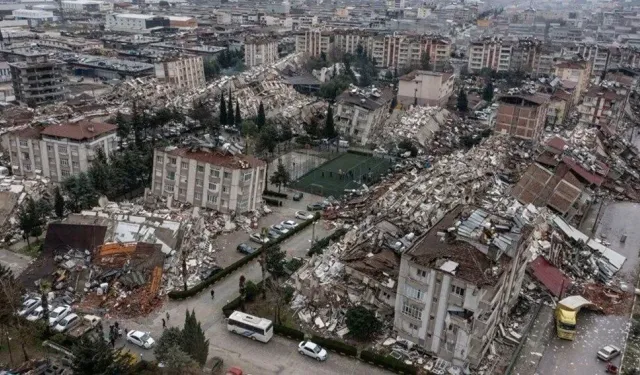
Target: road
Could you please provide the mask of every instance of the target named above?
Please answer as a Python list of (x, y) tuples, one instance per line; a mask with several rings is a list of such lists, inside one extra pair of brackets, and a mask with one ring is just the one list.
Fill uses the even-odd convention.
[[(623, 316), (601, 315), (585, 311), (580, 313), (578, 320), (576, 341), (559, 340), (554, 334), (544, 352), (535, 372), (522, 372), (518, 375), (549, 374), (575, 375), (590, 374), (604, 374), (604, 363), (596, 359), (595, 353), (604, 345), (611, 344), (623, 348), (625, 343), (630, 311)], [(631, 285), (635, 285), (638, 272), (638, 244), (640, 244), (640, 233), (635, 227), (640, 217), (640, 204), (621, 202), (610, 202), (603, 207), (596, 230), (596, 236), (605, 235), (612, 249), (627, 257), (627, 261), (616, 276), (620, 277)], [(619, 242), (621, 234), (628, 235), (625, 244)], [(620, 357), (613, 361), (618, 366)]]
[(0, 264), (9, 268), (13, 272), (14, 276), (20, 275), (27, 267), (32, 260), (32, 258), (28, 256), (16, 253), (6, 249), (0, 249)]

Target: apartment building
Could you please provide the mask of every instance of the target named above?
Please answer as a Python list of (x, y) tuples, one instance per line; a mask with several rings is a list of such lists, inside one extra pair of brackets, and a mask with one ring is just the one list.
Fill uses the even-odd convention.
[(506, 134), (510, 134), (511, 136), (527, 140), (538, 140), (544, 128), (548, 111), (550, 97), (545, 94), (537, 93), (534, 95), (518, 95), (504, 96), (498, 99), (499, 105), (497, 115), (495, 130), (500, 133)]
[[(478, 72), (485, 68), (493, 70), (498, 70), (501, 54), (502, 44), (500, 38), (488, 38), (470, 43), (468, 54), (468, 70), (471, 72)], [(503, 61), (503, 66), (507, 66), (509, 63), (504, 56), (506, 61)], [(509, 52), (506, 49), (505, 54)]]
[(53, 22), (57, 21), (58, 17), (54, 15), (54, 13), (50, 11), (41, 10), (35, 9), (17, 9), (12, 11), (12, 15), (14, 16), (16, 20), (27, 20), (30, 22), (34, 22), (38, 23), (43, 22)]
[(531, 228), (522, 225), (522, 221), (503, 218), (479, 208), (468, 206), (457, 206), (449, 212), (407, 251), (402, 254), (395, 305), (394, 327), (399, 336), (410, 341), (437, 356), (464, 368), (468, 363), (476, 367), (488, 350), (501, 322), (502, 323), (517, 300), (525, 273), (527, 262), (527, 250)]
[(186, 202), (198, 207), (210, 208), (222, 212), (236, 212), (240, 213), (255, 210), (259, 207), (266, 180), (266, 162), (250, 156), (234, 154), (222, 149), (214, 149), (204, 148), (196, 149), (170, 147), (155, 150), (152, 182), (151, 189), (152, 194), (167, 197), (178, 202)]
[(245, 59), (244, 57), (245, 64), (248, 68), (263, 65), (268, 65), (276, 62), (279, 56), (278, 53), (278, 41), (270, 38), (261, 38), (257, 39), (249, 39), (245, 41)]
[(384, 122), (388, 114), (390, 104), (394, 94), (390, 88), (386, 88), (382, 91), (375, 89), (371, 91), (364, 91), (356, 89), (348, 89), (336, 98), (336, 107), (334, 110), (334, 122), (337, 130), (340, 136), (346, 138), (355, 143), (364, 145), (368, 143), (370, 134)]
[(417, 70), (407, 74), (399, 78), (397, 96), (398, 102), (404, 106), (408, 106), (414, 104), (425, 106), (445, 106), (453, 92), (455, 76), (451, 73), (442, 73)]
[(155, 74), (158, 79), (166, 82), (176, 87), (187, 89), (196, 89), (204, 86), (205, 82), (203, 59), (201, 56), (191, 56), (189, 57), (184, 57), (155, 64)]
[(328, 53), (331, 46), (331, 37), (329, 33), (318, 30), (309, 30), (302, 33), (297, 34), (295, 38), (296, 53), (304, 53), (312, 57), (319, 56), (323, 53)]
[(560, 79), (565, 87), (570, 88), (574, 88), (573, 93), (573, 105), (577, 105), (582, 95), (588, 87), (591, 68), (591, 62), (584, 60), (574, 60), (569, 60), (557, 62), (554, 68), (554, 75)]
[(470, 71), (477, 72), (486, 68), (500, 72), (516, 71), (523, 72), (529, 72), (535, 74), (548, 74), (550, 70), (550, 65), (553, 60), (553, 56), (547, 53), (543, 53), (540, 41), (536, 39), (524, 38), (505, 40), (496, 37), (492, 37), (471, 43), (469, 49), (469, 59), (468, 68)]
[(63, 76), (64, 62), (49, 58), (48, 53), (40, 52), (33, 50), (26, 50), (24, 51), (12, 51), (12, 60), (9, 64), (16, 101), (23, 105), (27, 105), (31, 107), (53, 103), (65, 99), (65, 90)]
[(196, 18), (183, 16), (162, 16), (149, 14), (114, 13), (106, 15), (105, 30), (133, 33), (149, 33), (153, 31), (166, 28), (189, 29), (195, 29), (197, 26)]
[(583, 95), (583, 99), (578, 108), (579, 118), (579, 122), (589, 126), (595, 126), (611, 134), (615, 134), (620, 118), (624, 112), (624, 107), (626, 104), (628, 96), (617, 93), (612, 89), (600, 86), (593, 86)]
[(40, 176), (49, 178), (54, 182), (61, 182), (68, 177), (88, 170), (98, 151), (102, 150), (107, 157), (117, 148), (116, 125), (97, 122), (82, 122), (78, 123), (69, 123), (44, 127), (30, 127), (3, 135), (3, 147), (9, 151), (11, 166), (14, 174), (27, 177), (33, 177)]
[(62, 9), (67, 12), (80, 13), (94, 13), (112, 11), (113, 9), (113, 4), (108, 2), (92, 0), (67, 0), (62, 2)]
[(563, 47), (562, 52), (562, 56), (568, 59), (577, 57), (590, 62), (590, 70), (589, 74), (597, 76), (607, 70), (609, 62), (610, 50), (610, 46), (592, 43), (575, 43)]

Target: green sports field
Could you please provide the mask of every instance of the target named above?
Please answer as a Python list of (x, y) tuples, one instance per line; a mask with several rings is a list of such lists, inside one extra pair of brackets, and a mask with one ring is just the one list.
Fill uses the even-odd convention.
[(379, 180), (380, 176), (388, 171), (391, 164), (388, 160), (362, 154), (347, 152), (321, 165), (317, 168), (310, 171), (295, 181), (290, 184), (292, 188), (313, 194), (320, 195), (326, 197), (332, 196), (337, 198), (343, 195), (345, 189), (358, 189), (364, 184), (370, 186)]

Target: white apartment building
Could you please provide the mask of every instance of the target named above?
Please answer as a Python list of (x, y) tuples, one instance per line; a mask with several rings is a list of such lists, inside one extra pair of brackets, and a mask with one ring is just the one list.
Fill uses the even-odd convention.
[[(230, 25), (232, 22), (232, 16), (230, 13), (224, 12), (216, 12), (215, 15), (215, 19), (217, 24), (224, 25)], [(243, 19), (240, 15), (240, 19), (237, 23), (242, 23)]]
[(261, 196), (266, 184), (266, 163), (253, 157), (239, 154), (234, 155), (223, 150), (175, 148), (171, 146), (163, 149), (154, 150), (153, 175), (151, 189), (152, 194), (166, 197), (179, 202), (187, 202), (199, 207), (211, 208), (223, 212), (230, 212), (234, 211), (239, 213), (256, 210), (262, 201)]
[(455, 76), (451, 73), (442, 73), (417, 70), (403, 76), (399, 78), (397, 98), (399, 103), (407, 107), (415, 103), (422, 106), (445, 106), (453, 92)]
[(135, 14), (111, 13), (106, 16), (105, 29), (111, 31), (115, 31), (135, 33), (149, 33), (154, 29), (158, 29), (166, 27), (169, 27), (169, 19), (165, 17), (151, 15), (149, 14)]
[(11, 80), (11, 75), (9, 63), (5, 61), (0, 61), (0, 82), (10, 82)]
[(176, 87), (187, 89), (194, 89), (203, 87), (205, 83), (204, 67), (202, 56), (191, 56), (189, 57), (184, 57), (155, 64), (155, 74), (158, 79), (166, 82)]
[(12, 15), (18, 20), (26, 20), (40, 22), (54, 22), (59, 18), (52, 13), (54, 12), (41, 10), (31, 9), (17, 9), (12, 11)]
[(11, 166), (14, 174), (29, 177), (41, 176), (49, 178), (54, 182), (61, 182), (69, 176), (88, 171), (91, 163), (100, 148), (107, 157), (117, 148), (116, 125), (96, 122), (82, 122), (80, 123), (70, 123), (45, 127), (32, 127), (5, 134), (2, 139), (3, 147), (9, 151)]
[(399, 335), (441, 358), (463, 367), (467, 364), (477, 366), (487, 351), (498, 330), (498, 326), (507, 316), (518, 297), (527, 266), (527, 250), (531, 228), (527, 226), (519, 226), (521, 222), (495, 216), (479, 208), (457, 206), (432, 227), (414, 246), (402, 254), (395, 307), (394, 327)]
[(331, 45), (331, 36), (328, 34), (324, 34), (319, 30), (309, 30), (296, 35), (296, 53), (304, 53), (313, 57), (320, 56), (322, 52), (328, 53)]
[(113, 10), (113, 4), (108, 2), (92, 0), (66, 0), (62, 2), (62, 9), (67, 12), (80, 13), (87, 13), (108, 12)]
[(297, 19), (293, 22), (297, 24), (299, 29), (310, 29), (316, 27), (318, 24), (318, 17), (316, 16), (302, 16), (297, 18)]
[(393, 95), (392, 89), (386, 88), (382, 91), (376, 90), (375, 91), (365, 92), (358, 90), (353, 91), (348, 89), (336, 98), (336, 106), (334, 110), (334, 123), (340, 137), (346, 138), (352, 142), (364, 145), (368, 143), (371, 132), (380, 126), (388, 116), (389, 108)]
[(584, 43), (574, 43), (576, 44), (569, 45), (562, 48), (562, 57), (569, 59), (578, 56), (583, 59), (591, 62), (591, 68), (590, 75), (599, 75), (608, 68), (610, 56), (610, 46), (604, 45)]
[(245, 42), (245, 59), (244, 57), (245, 64), (248, 68), (261, 65), (268, 65), (278, 61), (278, 42), (279, 41), (267, 38), (262, 39), (250, 39)]

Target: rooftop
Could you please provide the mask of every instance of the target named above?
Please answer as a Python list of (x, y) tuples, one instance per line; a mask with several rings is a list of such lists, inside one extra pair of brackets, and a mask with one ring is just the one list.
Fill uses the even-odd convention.
[(117, 125), (99, 122), (92, 122), (84, 121), (86, 122), (74, 123), (67, 123), (65, 124), (48, 126), (42, 130), (41, 134), (45, 136), (49, 136), (72, 139), (80, 141), (92, 139), (103, 134), (117, 130)]
[(140, 72), (153, 69), (155, 65), (130, 60), (116, 59), (98, 56), (88, 55), (77, 55), (77, 57), (69, 61), (76, 64), (105, 69), (132, 72)]
[(412, 80), (421, 78), (421, 76), (441, 76), (443, 81), (445, 81), (451, 77), (452, 73), (431, 72), (429, 71), (419, 70), (415, 70), (402, 76), (398, 79), (405, 81), (412, 81)]
[(234, 155), (217, 150), (201, 149), (195, 150), (184, 148), (176, 148), (168, 147), (162, 151), (170, 155), (176, 156), (222, 167), (232, 169), (245, 169), (266, 166), (265, 162), (252, 156), (238, 154)]
[(383, 106), (393, 98), (393, 92), (388, 87), (380, 91), (362, 92), (360, 89), (350, 88), (337, 97), (336, 102), (354, 105), (361, 107), (368, 110), (375, 110)]

